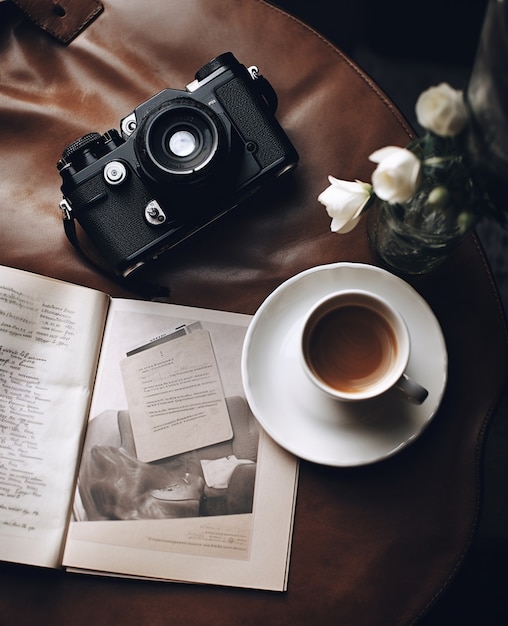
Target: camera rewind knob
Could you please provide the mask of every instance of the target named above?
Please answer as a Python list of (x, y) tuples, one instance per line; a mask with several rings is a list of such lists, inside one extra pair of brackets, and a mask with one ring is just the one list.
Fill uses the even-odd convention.
[(98, 132), (93, 132), (85, 135), (75, 141), (65, 148), (62, 154), (62, 159), (67, 160), (73, 155), (94, 144), (96, 145), (101, 140), (101, 136)]

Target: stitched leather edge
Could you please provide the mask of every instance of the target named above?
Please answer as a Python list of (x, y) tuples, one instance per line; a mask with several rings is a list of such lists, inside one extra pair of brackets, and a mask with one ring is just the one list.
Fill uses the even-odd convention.
[(10, 0), (20, 8), (27, 17), (39, 27), (54, 37), (62, 43), (68, 44), (98, 16), (105, 9), (99, 0), (17, 0)]

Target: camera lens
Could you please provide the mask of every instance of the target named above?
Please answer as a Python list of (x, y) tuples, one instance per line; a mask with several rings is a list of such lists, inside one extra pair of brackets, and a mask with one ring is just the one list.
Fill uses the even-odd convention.
[(222, 160), (216, 158), (225, 147), (226, 136), (222, 123), (214, 112), (204, 104), (187, 98), (176, 98), (149, 112), (142, 122), (136, 140), (136, 148), (141, 164), (152, 177), (162, 182), (176, 179), (191, 180), (200, 179), (208, 175), (217, 168)]
[(195, 136), (189, 130), (178, 130), (170, 137), (168, 145), (171, 153), (178, 157), (187, 157), (193, 153), (197, 144)]
[(151, 158), (161, 168), (169, 173), (178, 174), (190, 174), (205, 167), (208, 162), (212, 159), (217, 149), (217, 134), (206, 118), (199, 114), (184, 112), (180, 110), (177, 115), (172, 114), (162, 115), (153, 123), (146, 139), (147, 143), (147, 151)]

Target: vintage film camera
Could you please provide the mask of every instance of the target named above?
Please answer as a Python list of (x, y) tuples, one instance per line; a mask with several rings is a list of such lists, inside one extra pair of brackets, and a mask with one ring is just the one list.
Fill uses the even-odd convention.
[(116, 274), (127, 276), (148, 261), (157, 257), (235, 206), (266, 182), (292, 169), (298, 161), (297, 152), (274, 116), (278, 100), (268, 81), (258, 74), (257, 68), (245, 68), (229, 51), (215, 58), (198, 70), (193, 81), (183, 90), (165, 89), (140, 105), (120, 122), (120, 132), (114, 129), (103, 134), (89, 133), (65, 148), (57, 165), (62, 181), (63, 200), (60, 204), (67, 234), (74, 244), (78, 245), (74, 227), (75, 218)]

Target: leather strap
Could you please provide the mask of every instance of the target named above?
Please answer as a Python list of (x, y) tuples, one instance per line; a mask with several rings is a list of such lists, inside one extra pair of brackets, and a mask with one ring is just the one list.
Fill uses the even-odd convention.
[(78, 253), (81, 256), (97, 270), (112, 281), (137, 293), (143, 298), (151, 300), (170, 297), (170, 289), (166, 286), (149, 282), (145, 280), (138, 281), (136, 275), (125, 278), (116, 275), (110, 270), (105, 268), (101, 259), (90, 250), (87, 250), (82, 246), (76, 230), (76, 224), (73, 216), (64, 213), (63, 222), (65, 235)]
[(12, 0), (25, 14), (31, 20), (41, 28), (63, 43), (67, 44), (83, 30), (103, 11), (103, 4), (98, 0)]

